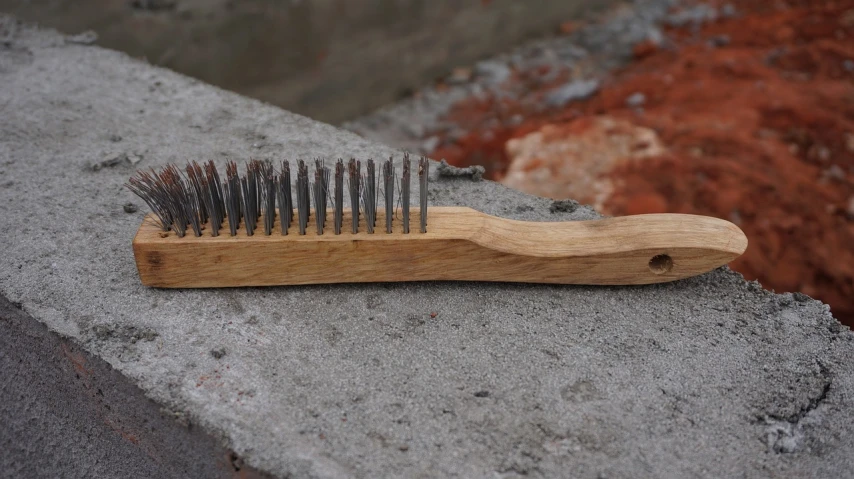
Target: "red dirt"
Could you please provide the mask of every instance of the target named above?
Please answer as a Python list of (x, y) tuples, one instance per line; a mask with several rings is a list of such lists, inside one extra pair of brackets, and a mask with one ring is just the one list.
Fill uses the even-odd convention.
[[(854, 325), (854, 82), (854, 0), (767, 2), (763, 0), (732, 1), (740, 15), (710, 23), (697, 30), (674, 30), (667, 32), (674, 45), (663, 49), (646, 43), (635, 47), (636, 61), (609, 79), (597, 95), (584, 102), (570, 104), (561, 111), (541, 112), (525, 111), (523, 124), (489, 129), (478, 128), (490, 118), (506, 118), (508, 109), (486, 102), (464, 101), (450, 114), (451, 119), (474, 130), (465, 137), (432, 153), (458, 165), (485, 164), (494, 178), (500, 178), (507, 165), (506, 140), (528, 134), (546, 124), (570, 124), (578, 118), (604, 114), (655, 130), (668, 149), (668, 153), (648, 160), (624, 162), (609, 173), (617, 188), (605, 204), (606, 213), (629, 214), (666, 211), (702, 214), (724, 218), (739, 224), (751, 241), (747, 253), (731, 265), (747, 277), (777, 291), (800, 291), (830, 304), (835, 317)], [(626, 106), (626, 98), (639, 91), (647, 98), (642, 110)]]

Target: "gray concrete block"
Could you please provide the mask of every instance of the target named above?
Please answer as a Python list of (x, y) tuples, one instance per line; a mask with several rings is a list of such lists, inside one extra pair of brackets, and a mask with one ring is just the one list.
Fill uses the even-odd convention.
[(73, 477), (100, 478), (136, 477), (155, 478), (190, 477), (222, 478), (235, 477), (270, 477), (245, 465), (238, 455), (223, 448), (220, 442), (192, 424), (181, 412), (169, 411), (146, 397), (141, 389), (103, 360), (88, 353), (74, 340), (51, 333), (46, 326), (20, 310), (18, 306), (0, 296), (0, 366), (4, 379), (0, 394), (0, 417), (2, 424), (0, 439), (0, 476), (11, 478), (50, 478)]
[[(71, 34), (85, 33), (75, 39), (115, 49), (205, 81), (328, 122), (343, 122), (395, 101), (459, 66), (469, 64), (508, 49), (526, 40), (551, 35), (562, 22), (593, 16), (618, 3), (613, 0), (540, 0), (532, 3), (515, 0), (255, 0), (250, 2), (227, 0), (0, 0), (0, 11)], [(504, 72), (493, 70), (489, 76), (494, 82), (511, 73), (505, 66)]]
[[(851, 477), (854, 466), (854, 368), (854, 335), (834, 319), (826, 306), (799, 294), (774, 295), (725, 268), (679, 283), (639, 287), (590, 287), (457, 283), (410, 283), (202, 290), (157, 290), (140, 286), (130, 243), (146, 209), (127, 214), (125, 204), (140, 202), (121, 186), (135, 170), (190, 159), (336, 157), (382, 158), (397, 152), (357, 136), (94, 46), (69, 43), (57, 33), (31, 30), (4, 17), (0, 29), (0, 190), (3, 224), (0, 234), (0, 293), (57, 336), (106, 361), (148, 397), (198, 426), (253, 467), (280, 477), (686, 477)], [(549, 200), (527, 196), (487, 181), (441, 177), (434, 180), (429, 195), (434, 204), (467, 205), (492, 214), (530, 220), (578, 220), (598, 217), (589, 207), (554, 207)], [(13, 373), (3, 390), (26, 392), (27, 376)], [(32, 459), (37, 453), (2, 450), (3, 463)], [(21, 355), (26, 342), (3, 342), (3, 357)], [(129, 160), (92, 167), (119, 154), (138, 159), (134, 166)], [(11, 443), (10, 428), (0, 428), (0, 443)]]

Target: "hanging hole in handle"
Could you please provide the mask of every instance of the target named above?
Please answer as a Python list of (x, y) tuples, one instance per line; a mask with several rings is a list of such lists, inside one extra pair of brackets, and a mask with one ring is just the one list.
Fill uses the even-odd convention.
[(672, 270), (673, 266), (673, 261), (670, 256), (665, 254), (655, 256), (650, 260), (648, 265), (651, 272), (658, 275), (664, 274)]

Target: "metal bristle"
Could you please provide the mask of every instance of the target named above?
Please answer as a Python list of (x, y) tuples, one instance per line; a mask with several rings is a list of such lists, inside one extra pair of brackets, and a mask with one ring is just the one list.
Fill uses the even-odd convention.
[(349, 188), (351, 209), (352, 221), (352, 225), (351, 230), (353, 234), (358, 233), (360, 214), (360, 202), (361, 186), (360, 182), (361, 178), (361, 162), (355, 159), (351, 159), (348, 164), (349, 180), (348, 184)]
[(330, 172), (329, 168), (325, 167), (323, 161), (319, 159), (315, 162), (316, 167), (315, 172), (315, 181), (313, 187), (315, 210), (315, 221), (318, 235), (323, 235), (327, 213), (327, 202), (329, 187), (329, 180)]
[(247, 235), (252, 236), (256, 227), (259, 216), (259, 190), (258, 186), (261, 173), (261, 162), (252, 159), (246, 166), (246, 175), (241, 179), (243, 198), (243, 204), (244, 208), (243, 213), (244, 225)]
[(183, 200), (184, 209), (184, 213), (196, 237), (201, 236), (203, 222), (201, 219), (202, 201), (193, 185), (189, 181), (185, 181), (176, 168), (176, 172), (179, 176), (180, 193)]
[(276, 176), (271, 162), (264, 162), (261, 169), (262, 179), (262, 203), (264, 207), (263, 214), (264, 234), (268, 236), (271, 235), (275, 219), (276, 211), (275, 207), (277, 194), (276, 181)]
[(422, 156), (419, 161), (419, 182), (420, 204), (420, 229), (421, 233), (427, 233), (427, 210), (429, 167), (429, 160)]
[(241, 184), (236, 163), (232, 161), (226, 162), (226, 185), (224, 191), (227, 217), (231, 236), (235, 236), (241, 220)]
[(373, 234), (376, 223), (377, 191), (376, 190), (377, 185), (375, 171), (375, 164), (373, 160), (369, 159), (366, 165), (367, 174), (363, 182), (363, 191), (362, 200), (365, 216), (366, 227), (369, 234)]
[(168, 200), (166, 205), (172, 217), (172, 228), (179, 237), (185, 236), (187, 225), (191, 225), (197, 237), (201, 235), (200, 226), (197, 214), (195, 213), (196, 207), (195, 197), (191, 194), (189, 185), (184, 182), (180, 172), (177, 167), (173, 165), (169, 165), (159, 173), (159, 179), (165, 187), (167, 193), (166, 197)]
[(290, 224), (293, 218), (293, 210), (291, 190), (290, 167), (287, 160), (283, 160), (281, 173), (277, 176), (276, 187), (278, 192), (279, 212), (281, 235), (287, 235)]
[(299, 160), (298, 165), (297, 188), (298, 219), (299, 235), (305, 235), (308, 222), (310, 205), (309, 200), (310, 197), (309, 190), (308, 169), (303, 160)]
[[(272, 235), (278, 206), (281, 234), (286, 236), (296, 213), (299, 235), (305, 235), (313, 205), (317, 235), (324, 234), (329, 202), (332, 202), (334, 235), (341, 235), (343, 228), (345, 193), (344, 181), (347, 174), (352, 220), (352, 234), (358, 234), (360, 218), (364, 216), (367, 233), (372, 235), (376, 227), (379, 191), (382, 187), (385, 216), (385, 232), (392, 233), (395, 214), (395, 183), (400, 180), (400, 203), (402, 210), (403, 234), (409, 234), (411, 230), (411, 188), (412, 162), (409, 155), (404, 154), (402, 178), (396, 178), (393, 159), (382, 162), (382, 179), (378, 181), (375, 162), (367, 159), (366, 176), (361, 176), (361, 162), (352, 158), (346, 165), (342, 159), (336, 161), (333, 173), (320, 159), (315, 161), (314, 182), (309, 180), (309, 169), (303, 160), (298, 160), (296, 184), (296, 212), (292, 195), (290, 166), (287, 160), (282, 161), (281, 171), (277, 173), (271, 162), (254, 160), (247, 162), (244, 175), (240, 175), (235, 161), (226, 161), (226, 178), (223, 184), (213, 160), (202, 164), (191, 160), (183, 170), (173, 165), (168, 165), (159, 170), (141, 171), (129, 179), (125, 186), (145, 201), (157, 218), (163, 231), (174, 231), (177, 236), (184, 237), (189, 229), (198, 237), (209, 224), (212, 236), (217, 236), (227, 219), (230, 235), (236, 236), (242, 222), (247, 236), (253, 235), (261, 218), (264, 235)], [(418, 161), (420, 193), (420, 231), (426, 233), (429, 162), (425, 157)]]
[(197, 162), (193, 161), (187, 163), (186, 172), (194, 193), (199, 202), (198, 212), (199, 220), (202, 224), (206, 223), (208, 219), (208, 212), (210, 208), (210, 200), (207, 195), (207, 190), (206, 179), (200, 165)]
[(135, 177), (131, 177), (125, 186), (144, 201), (158, 218), (162, 231), (168, 231), (171, 229), (172, 217), (168, 207), (169, 199), (167, 191), (164, 184), (160, 182), (157, 174), (152, 168), (151, 172), (143, 171), (138, 171)]
[(204, 195), (208, 200), (208, 209), (212, 236), (218, 236), (225, 215), (222, 194), (221, 182), (213, 160), (205, 164), (206, 182), (207, 190)]
[(394, 212), (394, 186), (395, 182), (394, 173), (394, 166), (393, 159), (389, 158), (383, 165), (384, 198), (385, 202), (386, 224), (386, 233), (392, 233)]
[(404, 153), (403, 162), (400, 191), (401, 195), (402, 220), (403, 226), (403, 234), (410, 234), (410, 177), (411, 161), (408, 153)]
[(344, 164), (342, 159), (339, 159), (336, 163), (335, 167), (334, 184), (334, 202), (333, 206), (334, 212), (334, 234), (340, 236), (343, 224), (343, 208), (344, 200), (343, 196), (344, 192)]

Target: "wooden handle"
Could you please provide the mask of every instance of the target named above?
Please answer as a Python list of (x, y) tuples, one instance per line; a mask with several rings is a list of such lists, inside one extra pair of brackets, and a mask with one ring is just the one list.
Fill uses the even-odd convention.
[(174, 232), (163, 233), (150, 216), (143, 222), (132, 244), (142, 283), (153, 287), (178, 288), (289, 285), (329, 283), (420, 281), (443, 280), (618, 285), (658, 283), (694, 276), (724, 265), (744, 253), (748, 240), (739, 228), (724, 220), (703, 216), (676, 214), (653, 214), (574, 222), (525, 222), (494, 217), (463, 207), (434, 207), (429, 209), (427, 234), (418, 232), (417, 211), (412, 211), (412, 232), (404, 235), (398, 218), (391, 234), (384, 232), (385, 219), (379, 215), (374, 235), (366, 233), (363, 224), (357, 234), (350, 233), (349, 212), (345, 212), (345, 224), (341, 235), (333, 235), (328, 220), (326, 233), (318, 236), (313, 229), (300, 236), (292, 225), (287, 236), (280, 235), (278, 220), (270, 237), (256, 229), (255, 235), (247, 236), (243, 228), (232, 238), (225, 227), (218, 237), (188, 235), (180, 239)]

